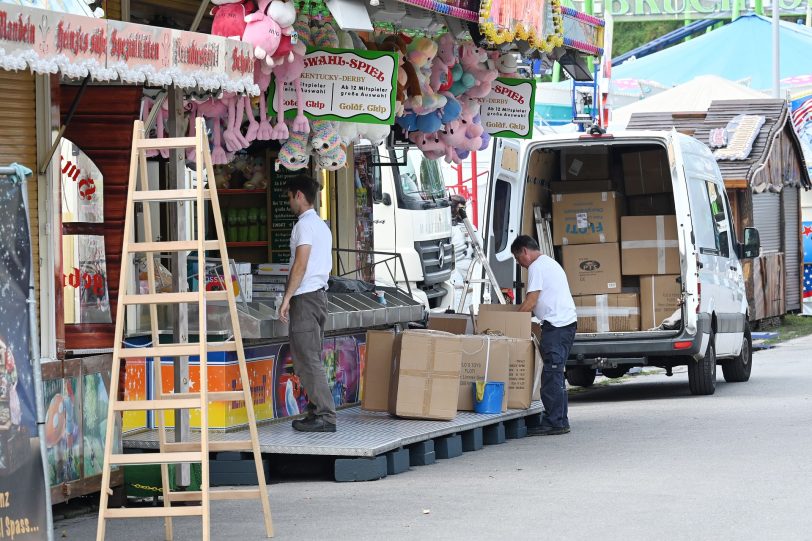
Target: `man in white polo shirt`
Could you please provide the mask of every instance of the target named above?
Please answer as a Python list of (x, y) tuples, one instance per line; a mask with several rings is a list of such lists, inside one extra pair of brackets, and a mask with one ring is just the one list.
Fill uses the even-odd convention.
[(565, 383), (565, 366), (575, 336), (577, 318), (575, 306), (564, 270), (554, 259), (541, 253), (537, 242), (531, 236), (521, 235), (511, 244), (511, 251), (518, 264), (528, 270), (528, 282), (526, 298), (518, 310), (533, 313), (542, 323), (541, 345), (543, 364), (543, 371), (541, 389), (541, 397), (544, 408), (541, 425), (528, 428), (528, 435), (556, 435), (569, 433), (570, 429), (568, 418), (568, 398)]
[(332, 265), (332, 233), (313, 208), (320, 187), (315, 181), (305, 175), (298, 175), (288, 180), (289, 206), (298, 219), (291, 232), (290, 247), (291, 256), (290, 273), (286, 290), (280, 310), (280, 319), (284, 322), (289, 322), (289, 339), (294, 371), (299, 377), (309, 399), (306, 418), (294, 420), (292, 425), (295, 430), (307, 432), (336, 432), (336, 417), (334, 401), (330, 390), (321, 356), (327, 310), (326, 292)]

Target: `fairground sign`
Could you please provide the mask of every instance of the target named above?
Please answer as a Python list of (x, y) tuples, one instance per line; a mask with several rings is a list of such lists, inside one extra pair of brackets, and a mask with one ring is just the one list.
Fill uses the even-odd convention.
[[(684, 19), (695, 20), (712, 18), (717, 19), (731, 18), (736, 0), (604, 0), (603, 4), (609, 7), (615, 20), (619, 21), (640, 20), (665, 20)], [(778, 0), (781, 16), (806, 14), (807, 0)], [(744, 13), (755, 10), (755, 0), (745, 0), (741, 2), (739, 12)], [(584, 9), (584, 0), (575, 0), (575, 9)], [(769, 17), (771, 0), (765, 0), (763, 4)], [(603, 9), (599, 2), (595, 2), (596, 15), (600, 15)]]

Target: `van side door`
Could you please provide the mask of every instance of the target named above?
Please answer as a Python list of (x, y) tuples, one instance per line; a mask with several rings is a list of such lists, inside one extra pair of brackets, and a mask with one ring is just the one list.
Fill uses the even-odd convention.
[(520, 144), (514, 140), (499, 138), (494, 141), (494, 153), (492, 159), (492, 168), (491, 181), (488, 191), (488, 200), (484, 234), (485, 248), (489, 263), (500, 287), (513, 289), (516, 277), (516, 265), (510, 250), (511, 243), (521, 233), (522, 207), (525, 182), (521, 175), (523, 158)]

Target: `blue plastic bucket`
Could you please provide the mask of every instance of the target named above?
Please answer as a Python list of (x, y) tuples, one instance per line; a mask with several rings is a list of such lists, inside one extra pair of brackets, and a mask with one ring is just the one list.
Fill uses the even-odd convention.
[(477, 399), (476, 386), (475, 381), (472, 385), (472, 389), (474, 400), (474, 412), (482, 414), (497, 414), (502, 412), (502, 406), (504, 394), (504, 382), (486, 382), (482, 401)]

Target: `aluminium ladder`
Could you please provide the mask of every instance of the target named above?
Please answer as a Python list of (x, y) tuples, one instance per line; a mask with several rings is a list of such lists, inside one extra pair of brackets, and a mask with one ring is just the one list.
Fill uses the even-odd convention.
[[(165, 539), (173, 539), (172, 516), (198, 516), (202, 517), (202, 540), (210, 540), (210, 500), (257, 499), (261, 500), (266, 536), (273, 537), (273, 528), (269, 499), (266, 487), (253, 405), (221, 215), (205, 124), (203, 118), (197, 118), (195, 137), (145, 139), (143, 122), (135, 121), (134, 125), (116, 323), (97, 534), (97, 541), (104, 540), (106, 519), (122, 518), (164, 517)], [(163, 494), (163, 507), (108, 509), (111, 467), (136, 464), (160, 464)], [(192, 189), (148, 190), (146, 151), (156, 149), (183, 149), (194, 148), (197, 156), (196, 169), (197, 187)], [(118, 412), (153, 410), (157, 412), (160, 453), (114, 454), (113, 447), (115, 416)], [(209, 488), (209, 453), (220, 451), (252, 451), (257, 472), (258, 486), (246, 489), (214, 491)], [(153, 254), (195, 251), (198, 257), (198, 292), (156, 293)], [(154, 242), (150, 209), (150, 203), (176, 204), (183, 201), (192, 202), (197, 233), (192, 240)], [(157, 304), (197, 303), (199, 318), (199, 343), (159, 344)], [(208, 441), (208, 404), (221, 401), (245, 402), (249, 427), (250, 439), (242, 441)], [(120, 360), (131, 357), (155, 357), (155, 400), (118, 400)], [(163, 394), (160, 357), (180, 357), (198, 355), (200, 360), (199, 392)], [(222, 392), (208, 392), (207, 352), (211, 352), (237, 352), (242, 390)], [(126, 306), (149, 305), (152, 346), (145, 348), (122, 348)], [(200, 442), (167, 442), (164, 411), (200, 409)], [(207, 301), (227, 301), (234, 338), (232, 342), (207, 343)], [(199, 491), (170, 491), (168, 464), (201, 463), (201, 485)], [(205, 254), (207, 250), (218, 251), (222, 264), (226, 286), (225, 291), (205, 291)], [(147, 257), (148, 294), (131, 294), (126, 291), (133, 271), (130, 255), (143, 252)], [(135, 206), (138, 202), (143, 205), (145, 242), (130, 242), (134, 232)], [(210, 199), (217, 240), (205, 240), (205, 201)], [(135, 189), (140, 176), (140, 190)]]
[[(468, 235), (471, 241), (471, 245), (474, 251), (474, 258), (469, 267), (462, 285), (463, 289), (457, 311), (459, 313), (464, 313), (465, 302), (471, 285), (476, 283), (487, 284), (492, 288), (500, 304), (507, 304), (506, 300), (497, 281), (473, 226), (464, 209), (460, 208), (459, 213)], [(482, 279), (473, 279), (475, 262), (479, 262), (485, 273), (486, 278)], [(489, 304), (490, 296), (488, 290), (483, 296), (487, 298)]]

